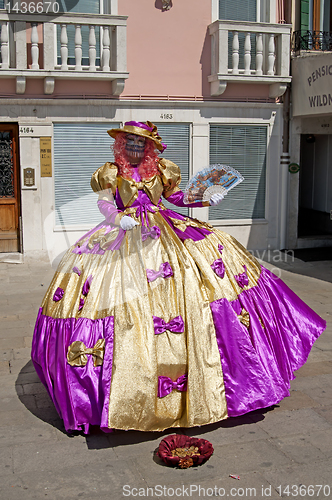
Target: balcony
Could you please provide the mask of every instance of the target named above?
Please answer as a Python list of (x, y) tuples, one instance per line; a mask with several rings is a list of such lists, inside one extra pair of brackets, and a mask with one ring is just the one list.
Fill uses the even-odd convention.
[[(128, 77), (126, 57), (126, 16), (67, 13), (56, 16), (48, 14), (9, 13), (0, 9), (1, 33), (0, 37), (1, 49), (0, 78), (16, 78), (16, 94), (24, 94), (26, 89), (26, 82), (28, 78), (39, 78), (44, 79), (44, 94), (53, 94), (56, 79), (106, 80), (110, 82), (112, 95), (117, 96), (123, 91), (125, 81)], [(69, 49), (74, 51), (73, 57), (69, 58)], [(67, 36), (71, 29), (72, 37)], [(82, 31), (84, 35), (82, 43)]]
[(301, 54), (301, 51), (332, 51), (332, 31), (311, 31), (294, 31), (292, 38), (292, 46), (293, 54), (297, 55)]
[(269, 85), (269, 97), (274, 98), (279, 97), (284, 93), (291, 78), (289, 70), (290, 62), (290, 25), (236, 21), (217, 20), (208, 27), (211, 38), (211, 74), (208, 78), (210, 84), (211, 96), (219, 96), (225, 91), (228, 83), (264, 84)]

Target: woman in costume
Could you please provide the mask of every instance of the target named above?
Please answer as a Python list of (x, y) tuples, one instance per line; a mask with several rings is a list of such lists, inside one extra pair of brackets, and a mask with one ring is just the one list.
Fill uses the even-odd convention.
[[(167, 428), (200, 426), (276, 404), (288, 395), (293, 373), (305, 363), (314, 342), (325, 327), (325, 322), (288, 288), (283, 282), (257, 262), (248, 251), (231, 236), (207, 224), (166, 209), (162, 202), (162, 196), (177, 207), (184, 207), (180, 171), (174, 163), (158, 156), (164, 147), (156, 127), (151, 123), (127, 122), (123, 128), (109, 130), (114, 139), (114, 162), (103, 165), (92, 175), (91, 188), (99, 194), (98, 206), (105, 219), (70, 248), (61, 261), (44, 299), (37, 318), (32, 348), (32, 359), (38, 375), (46, 387), (68, 431), (79, 430), (89, 433), (89, 425), (96, 425), (105, 431), (115, 428), (148, 431), (161, 431)], [(223, 196), (214, 194), (209, 204), (218, 204)]]

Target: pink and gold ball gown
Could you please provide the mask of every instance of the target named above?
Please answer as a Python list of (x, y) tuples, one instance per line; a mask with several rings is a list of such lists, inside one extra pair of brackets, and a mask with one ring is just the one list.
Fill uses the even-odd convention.
[[(306, 361), (313, 343), (325, 328), (325, 322), (279, 279), (256, 261), (248, 251), (231, 236), (205, 223), (181, 215), (164, 207), (161, 200), (163, 196), (174, 205), (183, 206), (183, 193), (179, 190), (180, 170), (173, 162), (159, 159), (159, 174), (148, 180), (142, 180), (135, 168), (132, 180), (121, 177), (115, 164), (107, 163), (95, 172), (92, 178), (92, 188), (100, 194), (98, 204), (106, 219), (82, 237), (64, 256), (50, 285), (38, 314), (32, 348), (33, 363), (68, 431), (79, 430), (89, 433), (89, 425), (96, 425), (105, 431), (113, 429), (134, 429), (144, 431), (161, 431), (167, 428), (200, 426), (276, 404), (288, 395), (293, 375)], [(133, 217), (140, 225), (125, 232), (116, 222), (119, 213)], [(117, 207), (111, 202), (114, 196)]]

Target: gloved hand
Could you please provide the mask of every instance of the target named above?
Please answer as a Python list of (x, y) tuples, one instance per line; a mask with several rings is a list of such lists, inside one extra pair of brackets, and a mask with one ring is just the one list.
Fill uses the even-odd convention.
[(124, 230), (130, 230), (138, 224), (135, 220), (128, 216), (125, 215), (121, 218), (120, 223), (120, 227)]
[(212, 195), (209, 201), (210, 205), (211, 206), (215, 206), (219, 204), (223, 199), (225, 195), (220, 193), (216, 193)]

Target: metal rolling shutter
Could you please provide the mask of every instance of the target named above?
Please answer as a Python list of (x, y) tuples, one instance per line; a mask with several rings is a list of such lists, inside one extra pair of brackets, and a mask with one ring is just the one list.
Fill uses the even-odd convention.
[[(190, 151), (190, 125), (185, 123), (156, 123), (158, 128), (158, 132), (162, 138), (162, 140), (167, 146), (167, 148), (162, 155), (165, 158), (174, 162), (180, 167), (182, 180), (180, 185), (180, 189), (184, 189), (189, 179)], [(184, 215), (189, 215), (189, 208), (180, 208), (175, 206), (163, 199), (163, 202), (166, 207)]]
[(266, 168), (267, 134), (267, 126), (219, 125), (210, 125), (210, 164), (221, 163), (235, 167), (244, 177), (244, 181), (233, 189), (218, 206), (209, 208), (209, 220), (232, 219), (265, 219)]
[(97, 195), (93, 193), (90, 184), (91, 176), (93, 172), (107, 161), (113, 161), (113, 154), (110, 147), (114, 140), (107, 134), (107, 130), (119, 127), (119, 123), (100, 124), (84, 123), (67, 124), (66, 123), (54, 124), (54, 173), (55, 195), (55, 225), (60, 226), (78, 226), (83, 225), (92, 227), (103, 219), (97, 207)]

